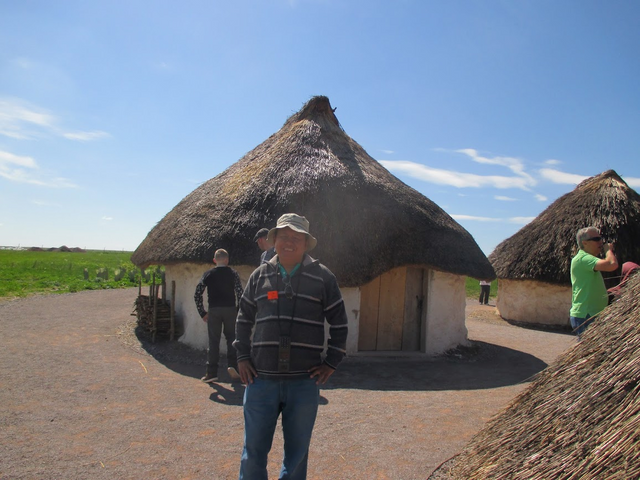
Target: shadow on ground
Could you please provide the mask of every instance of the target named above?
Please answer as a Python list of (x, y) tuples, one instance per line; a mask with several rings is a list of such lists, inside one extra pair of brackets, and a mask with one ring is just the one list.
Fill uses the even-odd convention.
[[(427, 391), (488, 389), (513, 385), (530, 380), (532, 376), (547, 367), (546, 363), (532, 355), (501, 346), (473, 340), (470, 347), (462, 347), (438, 357), (379, 357), (359, 356), (346, 358), (323, 389), (355, 389), (389, 391)], [(136, 328), (136, 334), (143, 349), (160, 363), (179, 374), (198, 379), (204, 374), (206, 362), (206, 351), (195, 350), (175, 340), (159, 339), (153, 343), (148, 335)], [(226, 358), (221, 357), (220, 362), (219, 382), (212, 384), (211, 400), (219, 403), (237, 405), (242, 403), (243, 387), (237, 382), (233, 382), (226, 371)]]
[(347, 357), (333, 376), (326, 388), (349, 388), (356, 389), (397, 391), (428, 391), (489, 389), (513, 385), (527, 381), (537, 373), (547, 367), (546, 363), (532, 355), (504, 347), (483, 342), (473, 341), (471, 347), (456, 350), (446, 355), (432, 358), (412, 357)]

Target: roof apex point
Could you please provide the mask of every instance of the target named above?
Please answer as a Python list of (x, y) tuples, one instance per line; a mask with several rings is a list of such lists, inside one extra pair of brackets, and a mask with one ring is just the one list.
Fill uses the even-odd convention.
[(580, 189), (588, 188), (592, 188), (598, 185), (602, 185), (606, 181), (611, 179), (615, 181), (628, 187), (627, 183), (621, 178), (615, 170), (611, 169), (594, 176), (587, 178), (578, 184), (577, 188)]
[(324, 117), (332, 123), (338, 126), (340, 126), (339, 122), (334, 113), (336, 109), (332, 108), (328, 97), (324, 96), (314, 96), (308, 101), (294, 117), (298, 121), (304, 119), (316, 118), (319, 116)]

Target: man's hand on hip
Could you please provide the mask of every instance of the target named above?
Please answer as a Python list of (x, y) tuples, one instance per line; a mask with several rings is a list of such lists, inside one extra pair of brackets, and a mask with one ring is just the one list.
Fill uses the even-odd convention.
[(311, 378), (316, 378), (316, 384), (325, 384), (329, 377), (333, 374), (335, 370), (326, 364), (321, 364), (321, 365), (313, 367), (308, 371), (311, 373)]
[(257, 377), (257, 373), (255, 369), (250, 360), (244, 360), (238, 362), (238, 369), (241, 381), (244, 384), (248, 384), (253, 383), (253, 378)]

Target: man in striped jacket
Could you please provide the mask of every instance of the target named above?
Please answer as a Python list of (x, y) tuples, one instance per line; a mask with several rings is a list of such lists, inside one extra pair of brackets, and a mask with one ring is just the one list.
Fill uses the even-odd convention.
[[(277, 255), (252, 273), (242, 297), (236, 324), (236, 338), (234, 345), (237, 351), (239, 375), (246, 388), (244, 397), (245, 441), (241, 462), (240, 479), (267, 479), (267, 460), (278, 418), (282, 412), (282, 425), (285, 444), (280, 479), (300, 480), (306, 478), (308, 451), (318, 407), (319, 385), (324, 384), (333, 373), (346, 354), (347, 318), (343, 300), (335, 277), (330, 270), (306, 253), (315, 247), (318, 241), (309, 234), (309, 223), (306, 218), (295, 214), (285, 214), (279, 218), (276, 227), (269, 231), (268, 239), (275, 247)], [(329, 337), (325, 353), (325, 320), (329, 325)]]

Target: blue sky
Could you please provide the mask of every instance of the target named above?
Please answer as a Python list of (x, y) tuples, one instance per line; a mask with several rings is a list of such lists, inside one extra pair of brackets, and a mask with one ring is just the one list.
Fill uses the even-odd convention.
[(640, 190), (640, 1), (545, 0), (365, 0), (189, 0), (177, 1), (101, 0), (23, 0), (19, 2), (0, 1), (0, 246), (75, 246), (97, 249), (134, 250), (156, 223), (199, 184), (214, 177), (282, 127), (285, 120), (315, 94), (328, 96), (345, 131), (391, 172), (441, 206), (472, 234), (486, 255), (583, 179), (613, 168), (635, 189)]

